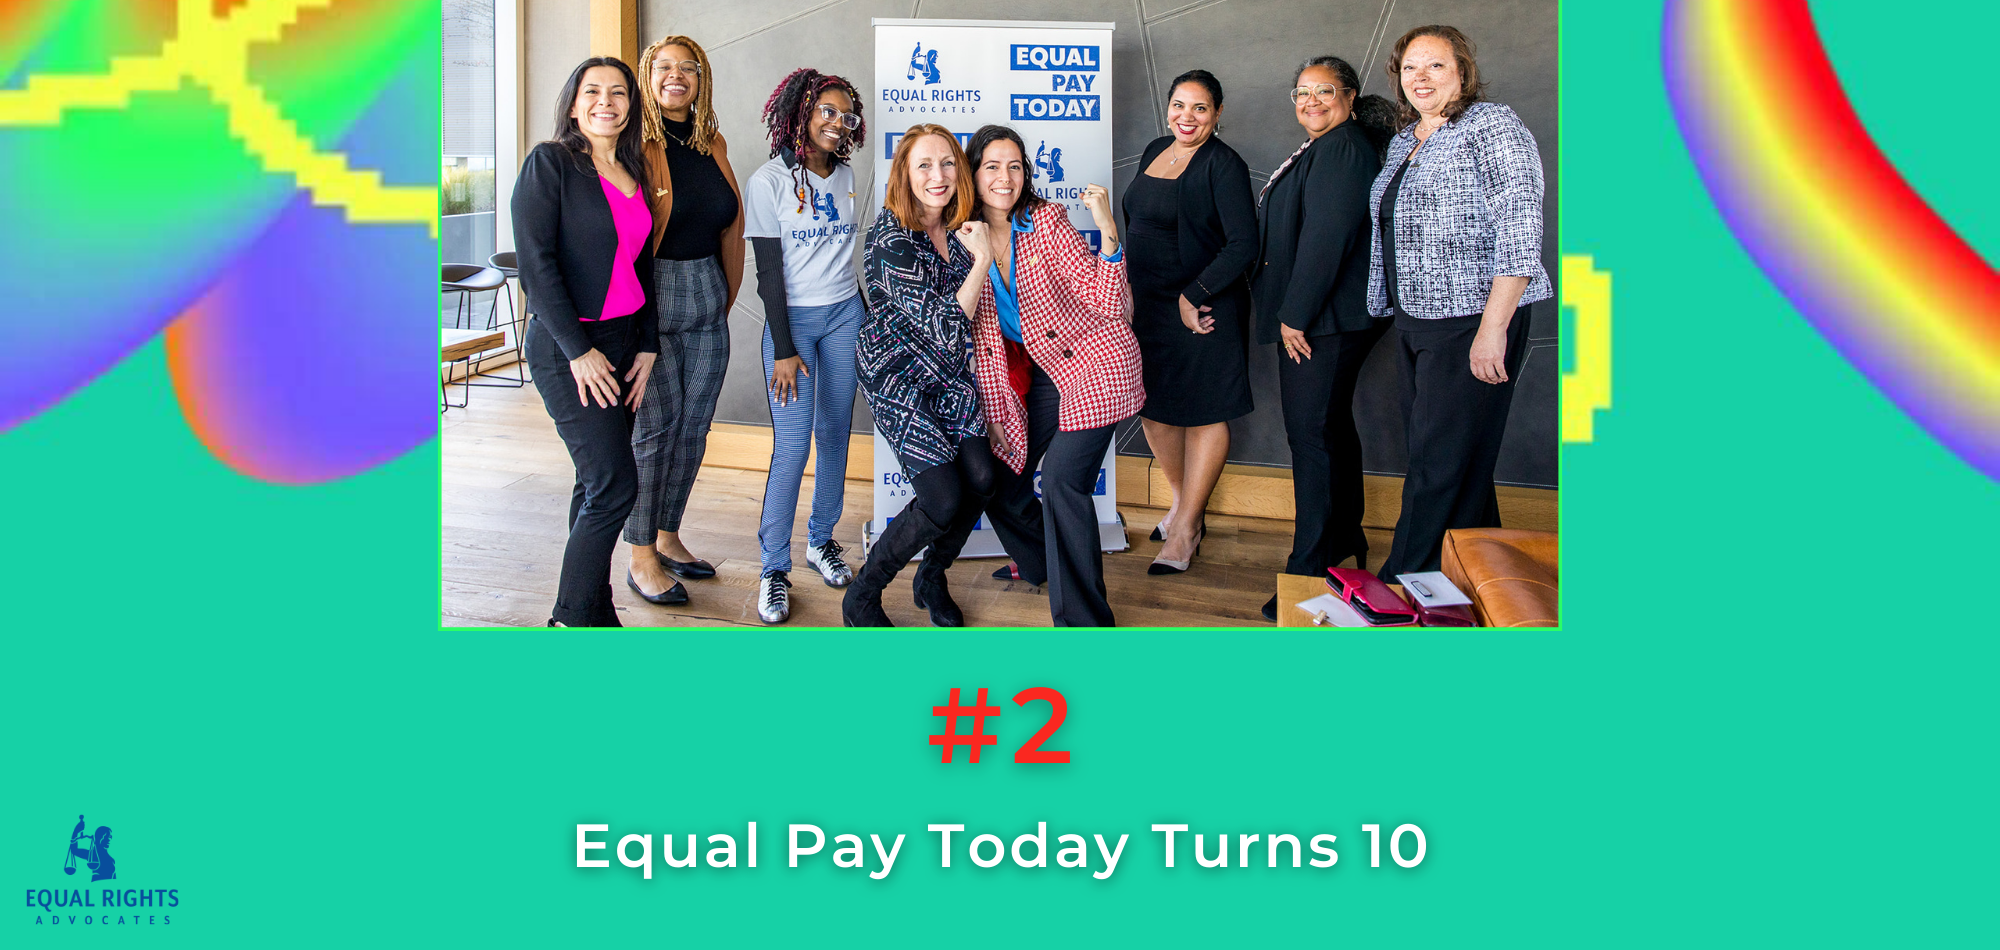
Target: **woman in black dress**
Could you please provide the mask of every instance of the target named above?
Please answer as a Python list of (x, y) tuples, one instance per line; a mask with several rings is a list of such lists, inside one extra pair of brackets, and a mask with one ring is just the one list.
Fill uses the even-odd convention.
[[(1257, 344), (1283, 343), (1279, 369), (1281, 403), (1291, 455), (1296, 518), (1292, 551), (1284, 569), (1287, 574), (1318, 576), (1352, 556), (1366, 570), (1368, 546), (1361, 524), (1364, 509), (1361, 446), (1353, 415), (1353, 400), (1362, 365), (1390, 322), (1370, 316), (1366, 301), (1371, 243), (1368, 215), (1369, 191), (1381, 165), (1383, 151), (1397, 127), (1396, 108), (1381, 96), (1358, 97), (1359, 78), (1352, 65), (1334, 56), (1309, 59), (1296, 71), (1290, 98), (1307, 139), (1278, 169), (1258, 197), (1263, 251), (1255, 279)], [(1262, 610), (1266, 620), (1276, 620), (1277, 600), (1274, 596)]]
[(1247, 334), (1251, 299), (1246, 276), (1259, 252), (1256, 209), (1246, 162), (1216, 136), (1224, 96), (1219, 82), (1205, 70), (1190, 70), (1174, 80), (1168, 111), (1169, 134), (1149, 144), (1124, 201), (1129, 274), (1135, 303), (1133, 327), (1141, 349), (1147, 402), (1140, 413), (1150, 448), (1168, 480), (1174, 499), (1163, 521), (1165, 545), (1147, 573), (1170, 574), (1185, 572), (1201, 541), (1206, 503), (1226, 460), (1230, 438), (1227, 423), (1252, 411), (1252, 399), (1247, 376)]

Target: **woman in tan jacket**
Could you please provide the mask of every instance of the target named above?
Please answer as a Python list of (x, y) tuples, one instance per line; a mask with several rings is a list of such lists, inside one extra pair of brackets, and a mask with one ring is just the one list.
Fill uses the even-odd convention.
[(633, 446), (640, 479), (639, 496), (623, 535), (633, 547), (628, 584), (649, 603), (686, 604), (687, 591), (672, 575), (693, 580), (714, 577), (714, 567), (689, 551), (677, 536), (681, 520), (702, 456), (730, 354), (727, 316), (741, 286), (744, 257), (742, 201), (713, 109), (713, 76), (704, 50), (687, 36), (668, 36), (648, 47), (639, 62), (644, 149), (651, 189), (653, 279), (659, 319), (659, 356), (634, 427)]

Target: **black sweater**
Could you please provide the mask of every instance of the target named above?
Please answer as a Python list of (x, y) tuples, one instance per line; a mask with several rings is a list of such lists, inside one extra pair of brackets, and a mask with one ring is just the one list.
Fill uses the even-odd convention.
[[(540, 320), (568, 359), (578, 359), (593, 348), (581, 320), (596, 320), (603, 310), (617, 253), (617, 232), (601, 181), (587, 156), (570, 153), (553, 141), (538, 145), (525, 160), (511, 198), (520, 281), (536, 318)], [(634, 267), (646, 301), (629, 319), (636, 321), (637, 351), (658, 353), (658, 321), (652, 282), (652, 258), (642, 249)]]
[[(1178, 245), (1183, 265), (1202, 268), (1194, 281), (1177, 291), (1195, 306), (1210, 305), (1219, 316), (1227, 308), (1239, 310), (1248, 306), (1247, 285), (1242, 280), (1257, 261), (1257, 211), (1246, 162), (1220, 138), (1212, 136), (1194, 155), (1180, 178), (1184, 184), (1179, 188)], [(1165, 135), (1147, 146), (1137, 167), (1142, 176), (1155, 158), (1175, 140)], [(1131, 218), (1128, 211), (1125, 223), (1129, 234)]]
[(1255, 278), (1257, 343), (1279, 343), (1279, 322), (1312, 336), (1365, 329), (1371, 322), (1367, 304), (1371, 243), (1369, 224), (1369, 193), (1382, 161), (1357, 121), (1350, 119), (1313, 141), (1269, 191), (1260, 215), (1262, 256)]

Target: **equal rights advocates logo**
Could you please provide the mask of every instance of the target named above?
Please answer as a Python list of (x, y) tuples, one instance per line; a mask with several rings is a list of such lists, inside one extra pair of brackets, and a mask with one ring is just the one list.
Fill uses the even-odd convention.
[(1011, 120), (1101, 121), (1103, 117), (1101, 93), (1094, 85), (1103, 74), (1101, 47), (1094, 45), (1057, 44), (1012, 44), (1009, 55), (1009, 70), (1045, 73), (1047, 77), (1047, 92), (1011, 93), (1009, 115)]
[(973, 88), (951, 88), (944, 85), (945, 65), (941, 66), (941, 51), (934, 47), (928, 48), (920, 40), (914, 48), (905, 73), (905, 82), (901, 84), (886, 84), (881, 93), (883, 112), (891, 114), (911, 114), (924, 115), (973, 113), (981, 99), (981, 91)]
[[(153, 926), (173, 924), (169, 911), (179, 906), (178, 888), (132, 888), (119, 881), (121, 869), (112, 851), (113, 831), (109, 825), (99, 825), (92, 831), (84, 815), (80, 814), (67, 842), (61, 867), (67, 880), (51, 882), (59, 886), (25, 887), (25, 902), (36, 926)], [(90, 886), (82, 886), (81, 874), (88, 873)]]

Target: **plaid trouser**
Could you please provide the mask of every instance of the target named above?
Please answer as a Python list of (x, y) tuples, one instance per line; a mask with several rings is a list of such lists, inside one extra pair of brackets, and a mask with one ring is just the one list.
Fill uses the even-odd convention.
[(633, 433), (633, 449), (639, 476), (639, 496), (625, 527), (624, 538), (630, 544), (653, 544), (659, 532), (677, 532), (702, 458), (729, 359), (730, 338), (726, 312), (727, 288), (716, 257), (692, 261), (655, 260), (654, 274), (661, 348), (636, 418)]

